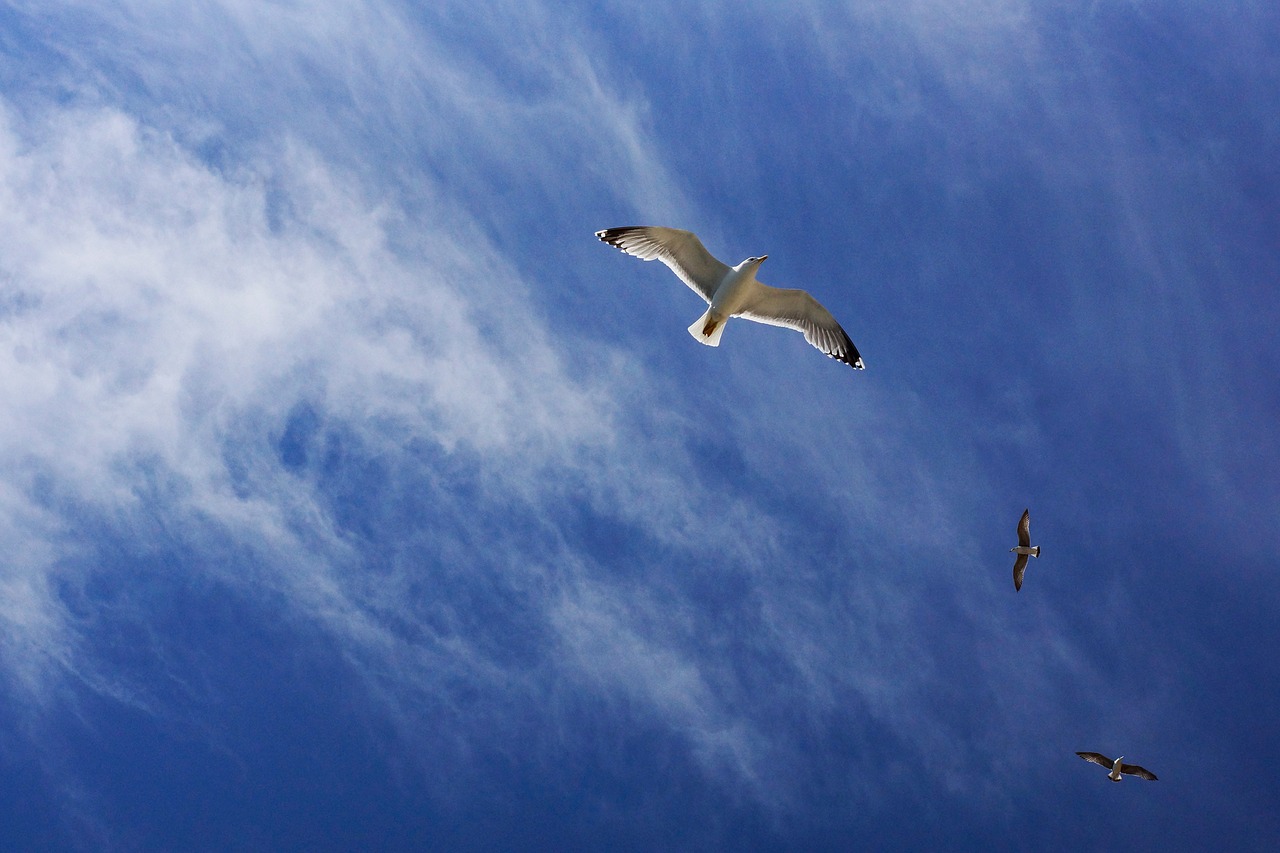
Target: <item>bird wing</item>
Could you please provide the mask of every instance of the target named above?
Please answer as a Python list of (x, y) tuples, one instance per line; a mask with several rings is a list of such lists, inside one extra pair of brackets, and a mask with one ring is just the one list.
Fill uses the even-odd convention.
[(1018, 554), (1013, 569), (1013, 576), (1015, 587), (1015, 591), (1019, 591), (1023, 582), (1023, 578), (1028, 561), (1028, 556), (1024, 554)]
[(1140, 766), (1121, 763), (1120, 770), (1121, 774), (1133, 775), (1149, 781), (1157, 781), (1156, 775)]
[(743, 306), (735, 315), (761, 323), (793, 329), (803, 333), (808, 343), (828, 355), (856, 369), (863, 369), (865, 365), (858, 351), (845, 331), (826, 308), (807, 292), (799, 289), (782, 289), (770, 287), (757, 281), (757, 287)]
[(1107, 768), (1108, 770), (1112, 769), (1114, 765), (1114, 761), (1096, 752), (1078, 752), (1075, 753), (1085, 760)]
[(605, 229), (595, 233), (598, 238), (628, 254), (646, 260), (660, 260), (709, 304), (721, 282), (730, 271), (729, 267), (709, 253), (696, 235), (689, 231), (657, 226), (630, 226)]
[(1020, 547), (1030, 547), (1031, 543), (1029, 532), (1029, 509), (1025, 509), (1018, 525), (1017, 532)]

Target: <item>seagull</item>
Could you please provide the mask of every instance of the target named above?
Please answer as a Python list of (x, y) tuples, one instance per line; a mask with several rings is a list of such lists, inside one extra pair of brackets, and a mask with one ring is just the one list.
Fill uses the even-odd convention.
[(1009, 550), (1018, 554), (1013, 569), (1013, 577), (1016, 591), (1020, 590), (1029, 555), (1039, 558), (1040, 546), (1031, 547), (1029, 532), (1029, 509), (1025, 509), (1018, 525), (1017, 530), (1019, 545)]
[(741, 317), (761, 323), (802, 331), (808, 343), (830, 356), (858, 370), (864, 369), (863, 359), (847, 334), (827, 309), (805, 290), (772, 288), (756, 280), (755, 273), (768, 256), (750, 257), (731, 268), (710, 254), (694, 233), (673, 228), (649, 226), (607, 228), (596, 233), (598, 239), (645, 261), (660, 260), (709, 305), (708, 309), (688, 330), (694, 338), (705, 345), (718, 346), (728, 318)]
[(1095, 752), (1075, 752), (1078, 756), (1087, 761), (1111, 769), (1108, 778), (1114, 782), (1121, 782), (1121, 774), (1136, 776), (1149, 781), (1157, 781), (1156, 775), (1140, 766), (1122, 763), (1123, 756), (1113, 760)]

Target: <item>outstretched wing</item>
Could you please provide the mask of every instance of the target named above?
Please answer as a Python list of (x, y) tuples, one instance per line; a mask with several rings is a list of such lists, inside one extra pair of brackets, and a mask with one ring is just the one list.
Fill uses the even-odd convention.
[(1156, 775), (1140, 766), (1121, 763), (1120, 772), (1123, 774), (1132, 775), (1150, 781), (1157, 781)]
[(1013, 569), (1013, 578), (1015, 586), (1015, 591), (1020, 591), (1025, 571), (1028, 561), (1028, 556), (1024, 554), (1017, 555)]
[(612, 228), (596, 232), (598, 238), (630, 255), (646, 260), (660, 260), (709, 304), (717, 288), (731, 269), (708, 252), (696, 235), (686, 230), (654, 226), (629, 226)]
[(1025, 547), (1030, 547), (1031, 543), (1029, 532), (1029, 507), (1024, 512), (1019, 522), (1017, 530), (1019, 545)]
[(1107, 768), (1108, 770), (1112, 769), (1114, 765), (1114, 761), (1096, 752), (1078, 752), (1075, 753), (1085, 760)]
[(799, 289), (778, 289), (756, 282), (759, 286), (750, 299), (735, 315), (758, 322), (793, 329), (803, 333), (807, 342), (827, 355), (849, 365), (855, 369), (863, 369), (865, 366), (859, 353), (847, 334), (829, 311), (807, 292)]

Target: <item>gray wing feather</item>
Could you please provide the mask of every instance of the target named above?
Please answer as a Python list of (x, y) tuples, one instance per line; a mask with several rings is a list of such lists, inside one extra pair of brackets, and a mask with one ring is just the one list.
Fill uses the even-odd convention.
[(628, 254), (644, 260), (659, 260), (669, 268), (688, 286), (709, 304), (716, 290), (731, 269), (708, 252), (696, 235), (689, 231), (657, 226), (629, 226), (606, 229), (595, 233), (598, 238)]
[(1015, 591), (1019, 591), (1023, 582), (1023, 578), (1028, 561), (1028, 556), (1024, 554), (1018, 554), (1013, 569), (1013, 576), (1015, 587)]
[(1085, 760), (1099, 765), (1105, 767), (1109, 770), (1113, 767), (1115, 761), (1095, 752), (1077, 752), (1076, 754)]
[(1031, 543), (1029, 532), (1029, 509), (1025, 509), (1018, 525), (1017, 532), (1020, 547), (1030, 547)]
[(1132, 775), (1150, 781), (1157, 781), (1157, 777), (1151, 772), (1140, 766), (1121, 763), (1120, 772), (1123, 774)]
[(760, 284), (758, 293), (734, 315), (762, 323), (787, 328), (802, 332), (807, 342), (827, 355), (856, 369), (863, 369), (865, 365), (858, 351), (845, 331), (826, 308), (807, 292), (799, 289), (779, 289)]

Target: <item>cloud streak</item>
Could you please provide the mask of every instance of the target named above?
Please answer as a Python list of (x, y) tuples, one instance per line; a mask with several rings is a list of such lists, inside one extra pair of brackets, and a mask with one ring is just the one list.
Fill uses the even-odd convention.
[[(746, 91), (724, 82), (724, 101), (673, 143), (669, 124), (690, 109), (594, 20), (521, 4), (523, 24), (386, 3), (173, 6), (140, 3), (16, 5), (21, 22), (46, 32), (46, 74), (0, 103), (0, 375), (11, 401), (0, 418), (0, 536), (14, 559), (0, 571), (4, 680), (33, 720), (50, 707), (89, 707), (104, 698), (200, 735), (251, 764), (216, 722), (240, 682), (218, 667), (220, 621), (194, 641), (174, 613), (226, 610), (356, 691), (353, 716), (444, 804), (460, 778), (482, 790), (481, 765), (540, 768), (549, 787), (574, 785), (566, 754), (625, 778), (626, 731), (689, 757), (691, 776), (782, 831), (822, 797), (826, 817), (926, 801), (940, 789), (988, 815), (1012, 810), (1001, 772), (1030, 772), (1064, 750), (1042, 732), (1079, 732), (1072, 721), (1106, 719), (1107, 684), (1169, 646), (1156, 638), (1125, 645), (1105, 629), (1133, 604), (1132, 588), (1105, 577), (1090, 612), (1024, 597), (1009, 605), (1002, 549), (1034, 479), (1061, 483), (1058, 518), (1091, 486), (1050, 451), (1062, 436), (1034, 381), (981, 341), (1002, 324), (990, 293), (952, 288), (973, 262), (950, 242), (925, 261), (895, 267), (835, 231), (868, 225), (865, 211), (805, 228), (776, 255), (784, 277), (814, 276), (873, 336), (867, 381), (856, 383), (772, 330), (738, 328), (716, 354), (681, 351), (686, 293), (653, 270), (598, 250), (589, 233), (631, 215), (754, 238), (756, 212), (718, 173), (687, 173), (680, 165), (722, 138), (708, 133)], [(836, 38), (890, 30), (902, 36), (880, 73), (911, 53), (933, 58), (897, 82), (826, 104), (894, 134), (851, 161), (870, 166), (922, 152), (926, 184), (913, 201), (886, 177), (839, 184), (899, 224), (939, 197), (947, 218), (973, 211), (990, 223), (1005, 208), (984, 189), (1002, 182), (974, 125), (912, 149), (910, 130), (930, 131), (948, 99), (1001, 106), (1020, 97), (981, 68), (1043, 68), (1036, 39), (1003, 53), (1009, 34), (1036, 34), (1025, 4), (970, 4), (953, 13), (925, 4), (861, 6), (828, 28), (803, 9), (779, 24), (806, 36), (829, 71), (849, 55)], [(1045, 585), (1124, 544), (1084, 520), (1050, 531)], [(1080, 387), (1060, 350), (1094, 312), (1078, 301), (1080, 315), (1019, 350), (1055, 389)], [(772, 193), (766, 153), (740, 128), (733, 163)], [(1138, 680), (1152, 697), (1134, 713), (1156, 719), (1177, 673), (1155, 665)], [(1195, 435), (1202, 380), (1182, 378), (1181, 438)], [(865, 295), (849, 285), (848, 259), (805, 249), (809, 238), (867, 261)], [(1107, 350), (1127, 365), (1151, 350), (1142, 335)], [(1136, 233), (1154, 237), (1136, 190), (1124, 210)], [(1014, 261), (994, 286), (1024, 309), (1044, 296), (1010, 290)], [(1195, 304), (1195, 292), (1175, 288), (1163, 326)], [(1135, 240), (1134, 268), (1159, 266), (1160, 247)], [(973, 387), (970, 404), (929, 376), (940, 371)], [(945, 227), (933, 220), (907, 235), (917, 249)], [(658, 774), (665, 752), (657, 748), (634, 762)], [(634, 19), (639, 44), (656, 38), (653, 20)], [(977, 380), (963, 371), (986, 358), (999, 368)], [(1065, 226), (1040, 243), (1064, 257)], [(955, 317), (917, 307), (954, 299)], [(688, 196), (726, 202), (704, 212)], [(883, 323), (888, 302), (906, 321)], [(713, 9), (698, 26), (724, 26)]]
[[(730, 655), (734, 632), (760, 625), (779, 644), (755, 650), (816, 696), (848, 678), (874, 695), (885, 689), (880, 628), (859, 643), (872, 667), (844, 674), (818, 651), (848, 643), (847, 627), (831, 619), (806, 627), (813, 574), (799, 590), (786, 590), (788, 551), (800, 542), (750, 497), (729, 498), (678, 442), (646, 440), (633, 412), (622, 419), (609, 376), (573, 381), (517, 296), (488, 290), (519, 275), (483, 245), (450, 243), (438, 236), (419, 252), (391, 250), (400, 221), (295, 145), (231, 180), (213, 171), (166, 136), (110, 109), (75, 109), (6, 133), (4, 144), (7, 212), (9, 304), (30, 306), (8, 315), (7, 382), (23, 415), (5, 429), (6, 463), (27, 516), (50, 513), (67, 529), (65, 542), (29, 526), (12, 534), (44, 542), (47, 555), (9, 583), (22, 591), (7, 619), (8, 630), (91, 685), (151, 708), (127, 672), (101, 673), (86, 640), (113, 620), (147, 622), (127, 594), (108, 607), (83, 592), (84, 618), (72, 618), (59, 584), (90, 589), (95, 572), (113, 571), (73, 522), (114, 529), (136, 549), (160, 534), (179, 548), (242, 548), (255, 568), (205, 567), (252, 598), (277, 597), (306, 618), (328, 626), (392, 693), (414, 695), (449, 672), (492, 685), (521, 679), (502, 644), (539, 636), (568, 655), (554, 666), (606, 693), (624, 689), (692, 737), (714, 766), (728, 761), (744, 779), (763, 778), (770, 737), (743, 707), (757, 674), (736, 671)], [(567, 542), (559, 530), (572, 506), (584, 507), (591, 526), (613, 519), (657, 545), (673, 564), (640, 557), (644, 580), (613, 581), (614, 545)], [(528, 618), (502, 616), (497, 630), (475, 622), (462, 584), (442, 600), (418, 600), (424, 583), (456, 572), (478, 573)], [(750, 607), (719, 629), (699, 608), (707, 571), (727, 582), (731, 565)], [(875, 623), (915, 582), (879, 583), (849, 615), (849, 625)], [(368, 505), (411, 505), (429, 518), (380, 517)], [(873, 702), (877, 716), (892, 716), (905, 693), (895, 687)], [(151, 653), (164, 658), (167, 638), (153, 635)], [(390, 534), (430, 550), (377, 541)], [(707, 629), (727, 648), (704, 647)], [(735, 440), (750, 447), (748, 420)], [(158, 582), (130, 571), (130, 584)]]

